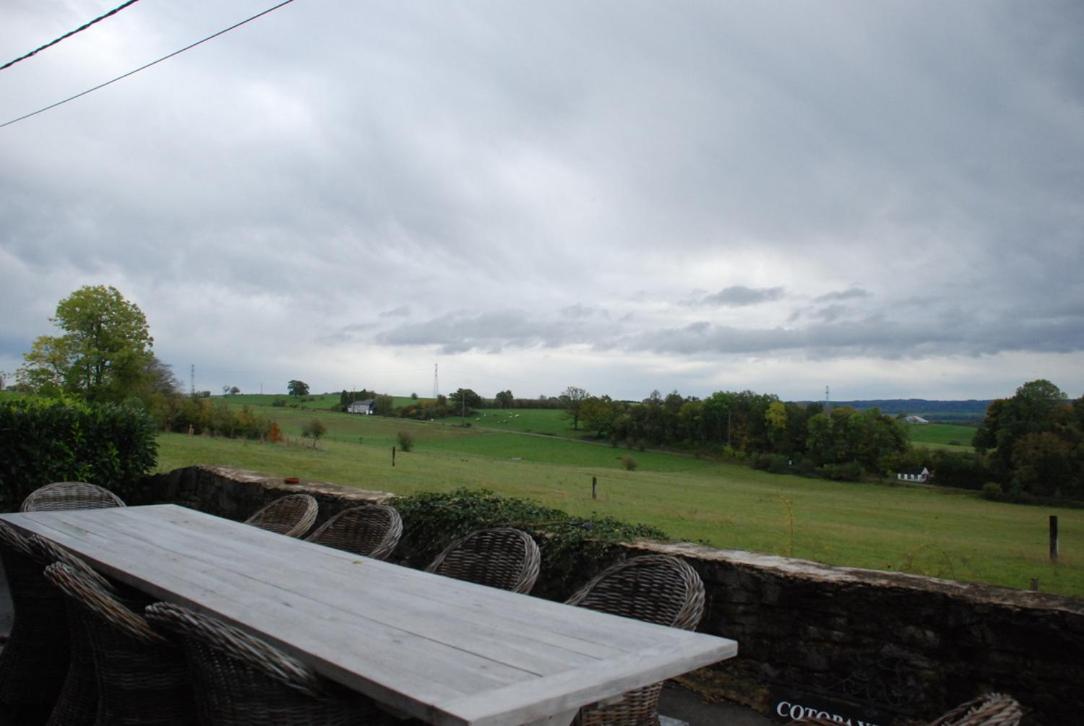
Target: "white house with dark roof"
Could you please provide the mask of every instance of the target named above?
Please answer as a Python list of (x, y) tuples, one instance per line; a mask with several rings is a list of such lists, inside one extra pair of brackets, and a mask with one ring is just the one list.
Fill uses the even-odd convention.
[(347, 407), (346, 412), (351, 414), (372, 415), (375, 413), (375, 400), (360, 400), (352, 402)]
[(924, 467), (914, 467), (897, 471), (897, 480), (916, 482), (927, 482), (931, 473), (928, 468)]

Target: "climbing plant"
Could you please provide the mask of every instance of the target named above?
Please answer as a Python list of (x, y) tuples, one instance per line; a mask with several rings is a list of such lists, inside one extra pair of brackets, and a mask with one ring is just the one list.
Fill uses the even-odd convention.
[(460, 489), (446, 493), (421, 493), (396, 499), (394, 504), (404, 520), (404, 531), (396, 556), (404, 564), (415, 567), (425, 567), (454, 539), (479, 529), (502, 526), (516, 527), (529, 533), (539, 545), (542, 557), (541, 573), (533, 594), (554, 599), (563, 599), (619, 556), (619, 543), (641, 539), (668, 540), (664, 532), (652, 526), (626, 523), (610, 517), (579, 517), (523, 499), (502, 497), (488, 490)]

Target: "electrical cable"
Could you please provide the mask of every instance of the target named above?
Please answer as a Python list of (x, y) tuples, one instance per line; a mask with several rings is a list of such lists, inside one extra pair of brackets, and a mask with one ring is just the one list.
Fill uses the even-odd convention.
[(19, 57), (0, 66), (0, 70), (4, 70), (64, 40), (117, 13), (138, 1), (139, 0), (129, 0), (121, 5), (67, 33)]
[(29, 113), (0, 124), (0, 129), (18, 122), (32, 117), (74, 100), (126, 78), (180, 54), (257, 19), (293, 2), (295, 0), (285, 0), (277, 4), (235, 24), (160, 58), (84, 91)]

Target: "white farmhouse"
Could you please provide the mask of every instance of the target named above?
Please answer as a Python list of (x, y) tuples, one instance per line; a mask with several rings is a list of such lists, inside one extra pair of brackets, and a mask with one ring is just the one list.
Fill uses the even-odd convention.
[(927, 482), (930, 476), (930, 471), (925, 467), (914, 467), (897, 472), (897, 480), (916, 482)]
[(350, 403), (345, 411), (352, 414), (371, 415), (375, 414), (375, 400), (359, 400)]

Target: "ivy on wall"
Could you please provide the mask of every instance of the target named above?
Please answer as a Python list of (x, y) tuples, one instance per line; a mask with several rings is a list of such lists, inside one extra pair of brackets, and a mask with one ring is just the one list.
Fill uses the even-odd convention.
[(404, 532), (394, 558), (409, 566), (424, 569), (452, 540), (476, 530), (504, 526), (514, 527), (528, 532), (539, 545), (542, 561), (539, 580), (532, 594), (553, 599), (564, 599), (619, 556), (618, 543), (641, 539), (668, 540), (664, 532), (652, 526), (628, 524), (610, 517), (577, 517), (524, 499), (501, 497), (488, 490), (459, 489), (448, 493), (421, 493), (396, 499), (393, 504), (404, 519)]

